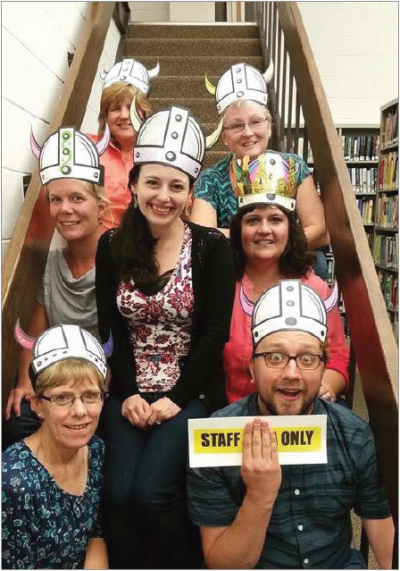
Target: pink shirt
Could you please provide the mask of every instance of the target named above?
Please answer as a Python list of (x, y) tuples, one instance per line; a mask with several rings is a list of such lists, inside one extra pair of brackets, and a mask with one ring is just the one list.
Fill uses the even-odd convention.
[[(240, 299), (240, 288), (242, 284), (247, 298), (252, 299), (251, 293), (253, 286), (249, 279), (245, 275), (243, 280), (237, 281), (230, 333), (230, 340), (225, 346), (223, 354), (226, 384), (226, 392), (229, 404), (246, 396), (254, 391), (255, 387), (252, 381), (249, 368), (249, 361), (253, 351), (253, 347), (251, 335), (251, 316), (243, 311)], [(348, 376), (349, 350), (346, 344), (343, 327), (337, 306), (327, 315), (328, 337), (328, 345), (329, 359), (327, 363), (327, 369), (333, 369), (342, 374), (346, 381), (346, 391), (348, 386)], [(331, 292), (328, 285), (312, 271), (306, 278), (301, 278), (302, 282), (308, 285), (318, 293), (322, 299), (326, 299)]]
[[(108, 148), (100, 158), (100, 163), (105, 167), (105, 173), (104, 186), (106, 195), (111, 203), (109, 206), (111, 213), (106, 212), (102, 222), (106, 230), (120, 225), (122, 216), (129, 205), (131, 201), (132, 196), (128, 186), (129, 173), (133, 166), (133, 147), (129, 155), (124, 155), (111, 141)], [(88, 136), (95, 144), (100, 138), (100, 136), (89, 134)]]

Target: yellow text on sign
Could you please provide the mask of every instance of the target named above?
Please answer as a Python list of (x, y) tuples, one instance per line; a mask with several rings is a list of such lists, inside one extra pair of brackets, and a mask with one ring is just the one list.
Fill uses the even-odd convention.
[[(201, 429), (194, 429), (194, 447), (195, 453), (202, 454), (219, 453), (242, 453), (242, 441), (244, 429), (223, 429), (218, 428), (213, 430)], [(277, 438), (278, 446), (278, 452), (315, 452), (321, 450), (321, 427), (317, 426), (311, 427), (281, 427), (273, 428)]]

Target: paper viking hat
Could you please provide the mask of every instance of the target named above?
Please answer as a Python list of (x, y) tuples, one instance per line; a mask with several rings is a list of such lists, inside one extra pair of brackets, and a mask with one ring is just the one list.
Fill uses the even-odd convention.
[(189, 110), (181, 107), (173, 106), (155, 113), (143, 122), (136, 110), (136, 95), (131, 104), (130, 112), (133, 129), (138, 133), (134, 148), (134, 164), (157, 163), (176, 168), (196, 179), (200, 172), (206, 149), (212, 146), (219, 136), (219, 132), (206, 138), (198, 122), (191, 114)]
[(273, 62), (271, 61), (269, 67), (263, 74), (251, 65), (244, 63), (239, 63), (232, 66), (223, 74), (215, 88), (206, 75), (205, 80), (207, 90), (216, 97), (216, 104), (218, 112), (221, 115), (230, 104), (238, 100), (248, 100), (257, 102), (265, 106), (267, 105), (267, 83), (271, 80), (274, 70)]
[(337, 302), (338, 290), (336, 284), (329, 298), (323, 301), (313, 289), (299, 280), (281, 280), (279, 284), (268, 289), (261, 295), (254, 308), (252, 319), (252, 336), (255, 347), (265, 336), (281, 331), (303, 331), (316, 337), (322, 342), (326, 341), (327, 329), (327, 312), (331, 311)]
[(297, 190), (296, 181), (296, 162), (292, 157), (284, 158), (278, 153), (268, 151), (251, 160), (249, 156), (239, 159), (234, 156), (229, 166), (230, 178), (238, 200), (238, 209), (242, 208), (251, 204), (268, 204), (281, 206), (290, 211), (295, 211)]
[(107, 72), (103, 69), (100, 76), (103, 81), (103, 89), (104, 89), (117, 82), (125, 82), (132, 85), (140, 90), (147, 96), (150, 91), (150, 80), (157, 76), (159, 73), (160, 67), (158, 61), (154, 68), (148, 71), (145, 66), (135, 59), (123, 59), (122, 61), (117, 63)]
[(65, 178), (74, 178), (102, 185), (104, 181), (104, 168), (99, 161), (99, 156), (104, 153), (108, 146), (110, 139), (110, 132), (107, 123), (101, 139), (95, 144), (84, 134), (78, 131), (73, 127), (61, 127), (56, 132), (49, 136), (41, 148), (34, 137), (32, 129), (30, 139), (32, 152), (39, 161), (39, 172), (42, 184), (47, 184), (53, 180)]
[(107, 363), (106, 358), (112, 354), (113, 344), (111, 334), (109, 341), (102, 346), (89, 332), (76, 325), (61, 325), (50, 328), (45, 331), (36, 339), (25, 334), (21, 328), (18, 320), (14, 331), (16, 340), (23, 348), (32, 350), (32, 361), (30, 367), (30, 374), (33, 382), (37, 375), (51, 365), (59, 361), (71, 358), (83, 359), (93, 364), (99, 372), (104, 382), (107, 372)]

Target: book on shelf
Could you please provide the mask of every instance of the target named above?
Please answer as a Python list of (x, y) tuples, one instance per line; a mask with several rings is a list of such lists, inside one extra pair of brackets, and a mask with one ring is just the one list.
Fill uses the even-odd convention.
[(346, 135), (340, 134), (339, 137), (343, 154), (346, 161), (376, 161), (378, 156), (379, 142), (379, 135)]
[(374, 204), (374, 200), (363, 197), (358, 199), (357, 200), (357, 205), (364, 225), (365, 224), (373, 224), (373, 216)]
[(384, 268), (392, 269), (397, 270), (398, 266), (398, 235), (394, 236), (376, 235), (374, 243), (373, 254), (374, 259), (375, 263)]
[(398, 151), (395, 151), (387, 153), (381, 155), (380, 164), (380, 168), (379, 189), (382, 190), (398, 189)]
[(395, 105), (384, 112), (382, 119), (382, 148), (389, 144), (398, 139), (398, 104)]
[(390, 273), (385, 272), (379, 269), (377, 273), (380, 286), (385, 302), (387, 308), (394, 311), (398, 310), (398, 277)]
[(379, 197), (377, 201), (375, 221), (376, 226), (384, 228), (398, 229), (398, 195), (387, 195), (384, 193)]
[(356, 193), (375, 194), (376, 190), (376, 186), (378, 171), (377, 167), (368, 167), (348, 166), (348, 170), (354, 192)]

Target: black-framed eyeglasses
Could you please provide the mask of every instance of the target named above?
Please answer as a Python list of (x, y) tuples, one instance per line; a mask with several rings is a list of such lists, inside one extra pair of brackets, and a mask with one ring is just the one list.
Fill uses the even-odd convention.
[(75, 396), (71, 394), (59, 394), (48, 397), (44, 395), (39, 395), (39, 398), (43, 399), (57, 406), (66, 408), (71, 407), (75, 400), (80, 399), (85, 406), (91, 406), (100, 404), (103, 401), (104, 395), (101, 391), (97, 392), (88, 392), (78, 396)]
[(293, 356), (280, 352), (264, 352), (262, 353), (255, 353), (252, 357), (263, 357), (266, 366), (275, 369), (284, 369), (288, 364), (290, 360), (295, 360), (297, 367), (301, 370), (313, 370), (317, 369), (321, 362), (325, 362), (327, 356), (308, 353)]
[(263, 118), (255, 118), (247, 123), (243, 122), (235, 122), (230, 125), (222, 128), (225, 130), (227, 130), (233, 133), (240, 133), (244, 130), (247, 124), (253, 131), (259, 129), (264, 126), (264, 125), (268, 118)]

